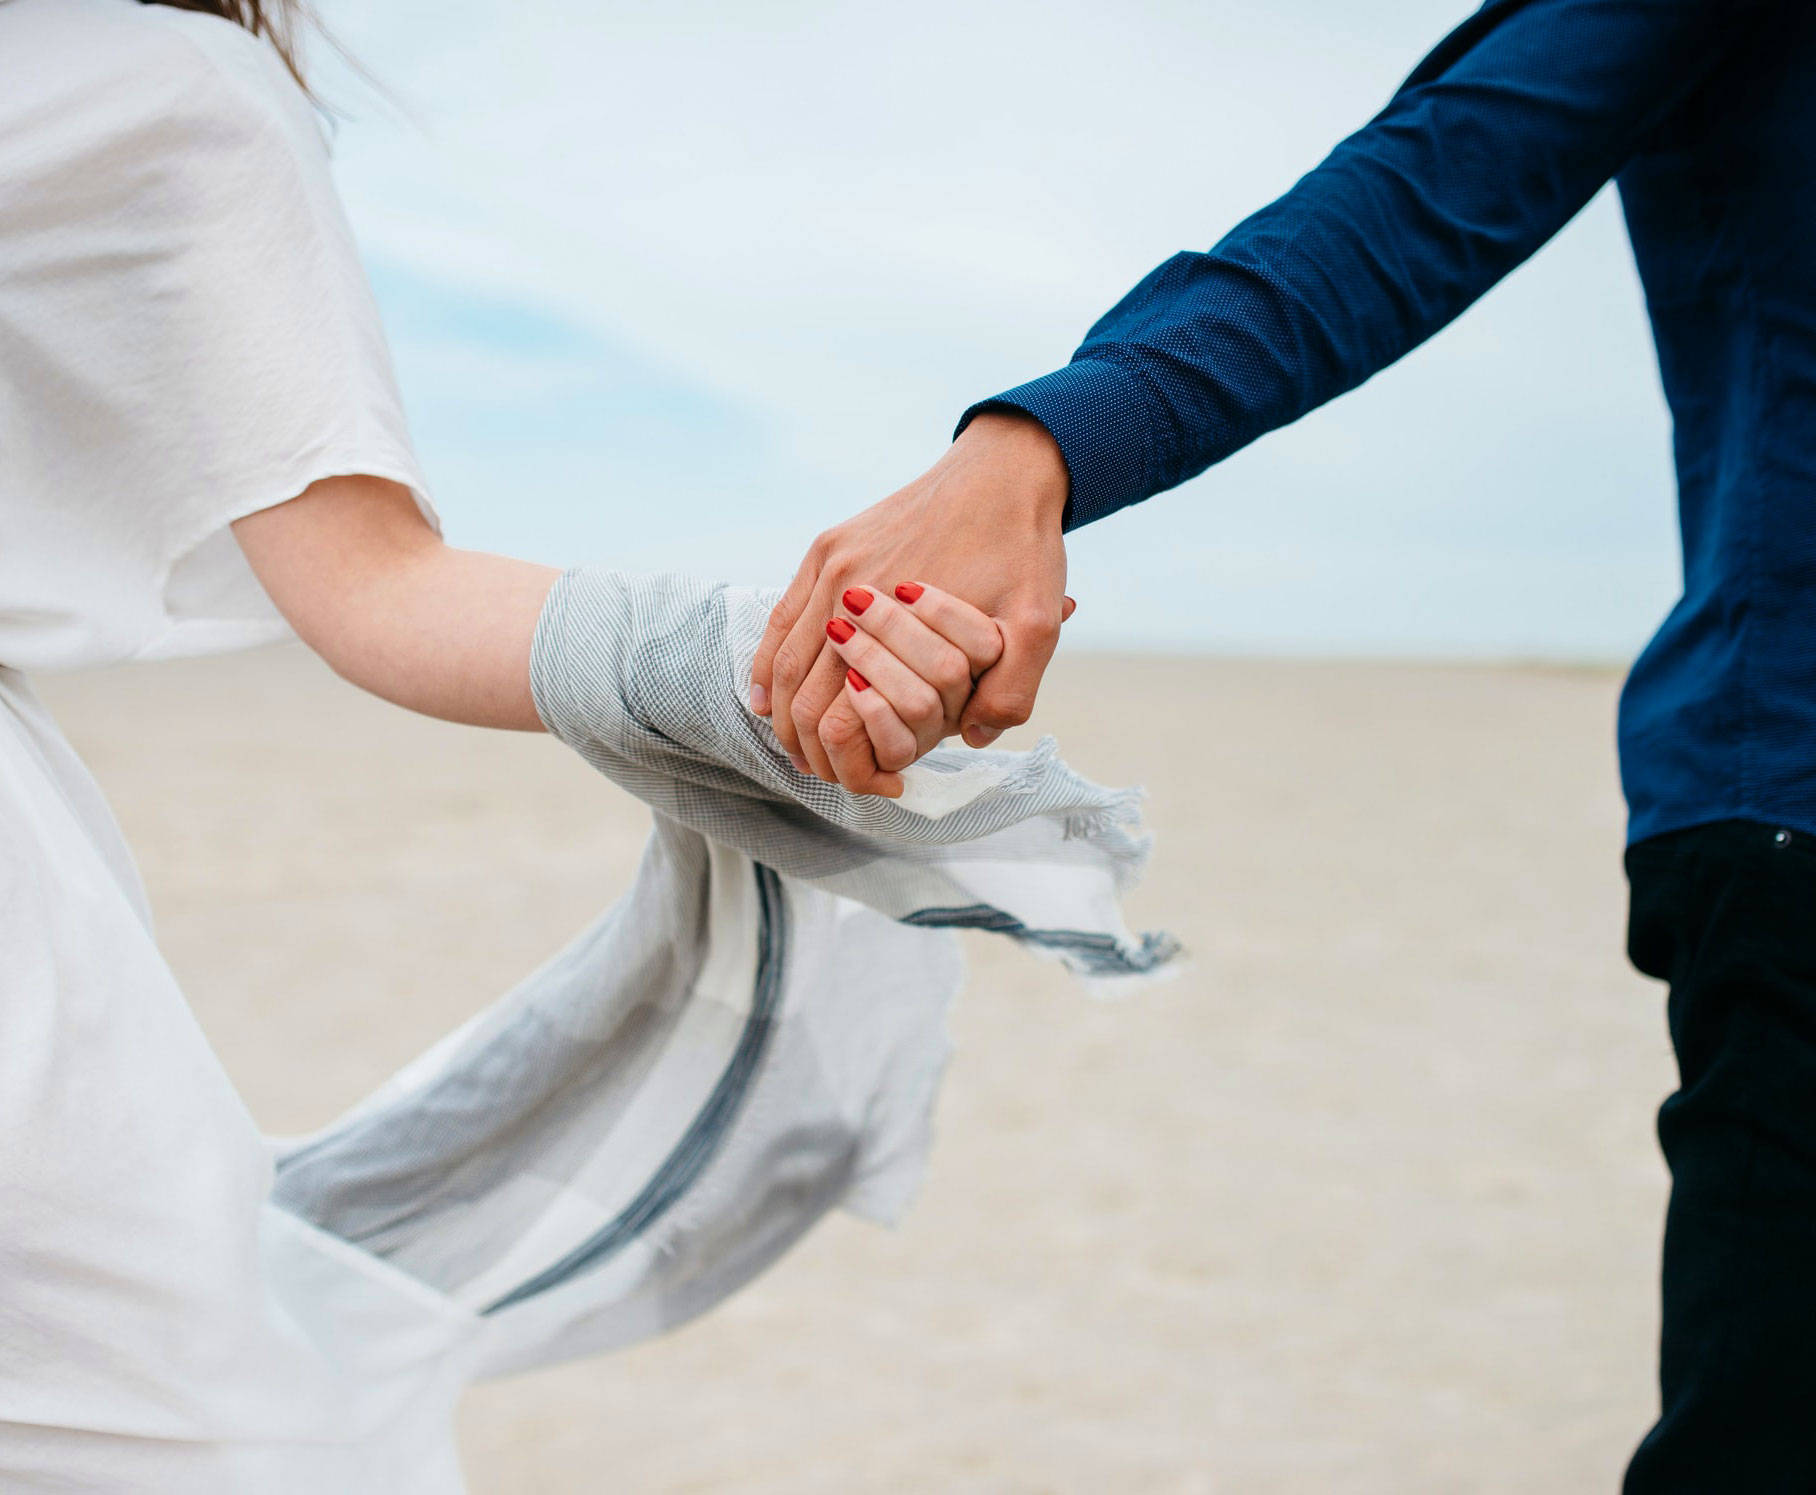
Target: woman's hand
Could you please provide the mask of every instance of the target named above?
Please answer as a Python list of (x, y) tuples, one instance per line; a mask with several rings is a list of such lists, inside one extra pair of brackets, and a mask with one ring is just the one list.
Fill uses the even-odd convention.
[[(937, 588), (911, 582), (897, 585), (893, 599), (874, 587), (856, 586), (842, 593), (840, 614), (829, 621), (826, 631), (832, 647), (846, 667), (844, 691), (867, 730), (878, 769), (897, 773), (955, 732), (978, 677), (995, 664), (1004, 650), (998, 624), (978, 609)], [(826, 744), (835, 774), (845, 783), (840, 760), (851, 756)]]
[[(1059, 636), (1066, 568), (1061, 525), (1070, 485), (1064, 458), (1055, 440), (1036, 420), (1019, 414), (988, 412), (978, 415), (929, 472), (880, 503), (818, 537), (774, 611), (754, 657), (749, 706), (772, 720), (780, 744), (823, 778), (829, 778), (823, 718), (850, 694), (822, 630), (845, 590), (861, 585), (890, 587), (909, 578), (940, 583), (947, 591), (982, 606), (1001, 626), (1005, 649), (981, 679), (963, 718), (965, 740), (984, 747), (1005, 729), (1028, 721), (1039, 683)], [(881, 792), (863, 780), (853, 781), (839, 776), (854, 792)], [(848, 731), (856, 719), (848, 716), (834, 731)]]
[[(1005, 644), (999, 624), (979, 609), (941, 589), (919, 582), (904, 582), (890, 596), (875, 586), (855, 586), (842, 593), (840, 613), (826, 623), (825, 634), (845, 673), (840, 693), (818, 723), (817, 741), (831, 767), (819, 776), (855, 792), (898, 798), (902, 791), (901, 771), (947, 737), (957, 733), (979, 677), (1000, 662)], [(1065, 597), (1061, 616), (1069, 617), (1075, 604)], [(802, 758), (795, 764), (805, 772), (813, 771)]]

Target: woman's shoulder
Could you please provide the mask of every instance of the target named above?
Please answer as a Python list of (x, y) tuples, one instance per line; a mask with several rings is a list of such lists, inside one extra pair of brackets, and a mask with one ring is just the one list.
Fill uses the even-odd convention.
[(83, 172), (88, 185), (101, 190), (179, 186), (225, 161), (252, 156), (320, 157), (324, 148), (315, 111), (270, 44), (218, 16), (134, 0), (5, 0), (0, 5), (0, 49), (9, 57), (9, 87), (0, 91), (0, 157), (15, 186), (51, 172)]
[(133, 5), (142, 18), (141, 31), (158, 35), (153, 48), (173, 76), (184, 77), (195, 89), (196, 107), (250, 128), (266, 128), (306, 139), (313, 147), (321, 144), (320, 117), (276, 50), (267, 40), (230, 21), (209, 13), (160, 4)]

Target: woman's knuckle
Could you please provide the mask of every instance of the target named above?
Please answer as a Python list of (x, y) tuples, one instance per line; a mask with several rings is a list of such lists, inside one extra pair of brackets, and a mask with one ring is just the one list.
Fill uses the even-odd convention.
[(945, 714), (943, 700), (938, 692), (932, 685), (922, 681), (908, 692), (908, 708), (910, 719), (919, 724), (926, 725), (943, 722)]

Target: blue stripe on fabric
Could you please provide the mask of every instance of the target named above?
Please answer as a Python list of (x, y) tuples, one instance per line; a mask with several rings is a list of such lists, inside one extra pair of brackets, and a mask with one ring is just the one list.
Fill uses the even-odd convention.
[(766, 866), (753, 864), (759, 895), (758, 950), (752, 1004), (733, 1056), (693, 1123), (642, 1190), (621, 1213), (557, 1261), (483, 1309), (482, 1315), (492, 1315), (558, 1286), (603, 1261), (641, 1235), (685, 1193), (716, 1154), (747, 1093), (769, 1041), (784, 982), (788, 940), (787, 911), (779, 876)]

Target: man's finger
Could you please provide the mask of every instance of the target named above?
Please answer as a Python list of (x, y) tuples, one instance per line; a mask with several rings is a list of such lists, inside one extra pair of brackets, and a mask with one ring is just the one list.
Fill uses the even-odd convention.
[[(811, 772), (828, 782), (837, 782), (837, 776), (820, 734), (822, 717), (844, 689), (846, 664), (827, 646), (822, 651), (797, 692), (792, 696), (788, 708), (788, 719), (799, 743), (798, 752), (809, 761)], [(823, 629), (819, 635), (822, 646), (827, 642)]]
[(1058, 622), (998, 620), (1005, 638), (1002, 659), (981, 677), (961, 720), (962, 739), (972, 747), (989, 746), (1008, 728), (1021, 725), (1030, 718), (1045, 669), (1058, 642)]
[[(902, 793), (902, 780), (898, 774), (878, 770), (868, 727), (852, 701), (847, 687), (829, 708), (820, 722), (819, 739), (835, 768), (838, 782), (853, 794), (877, 794), (893, 798)], [(846, 668), (841, 664), (841, 680)]]
[(777, 652), (797, 621), (818, 577), (818, 568), (811, 553), (772, 610), (753, 660), (750, 688), (750, 707), (754, 714), (766, 716), (771, 713), (774, 662)]
[[(770, 717), (778, 739), (789, 754), (808, 757), (793, 713), (794, 699), (817, 664), (827, 642), (823, 627), (832, 605), (822, 594), (831, 588), (823, 572), (808, 594), (784, 639), (774, 652), (770, 683)], [(822, 712), (837, 688), (828, 687), (818, 709)], [(817, 725), (818, 711), (812, 719)]]

